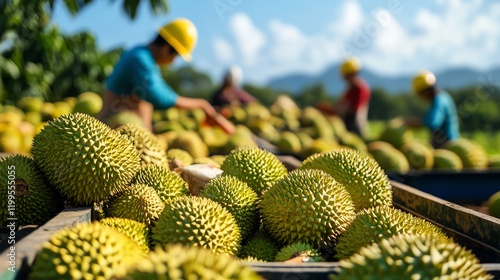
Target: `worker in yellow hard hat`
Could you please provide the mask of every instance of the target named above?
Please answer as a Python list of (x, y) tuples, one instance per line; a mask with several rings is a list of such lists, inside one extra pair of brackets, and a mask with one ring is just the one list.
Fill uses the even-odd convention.
[(191, 54), (195, 48), (197, 41), (197, 30), (194, 24), (187, 19), (179, 18), (160, 28), (155, 39), (147, 45), (138, 46), (128, 51), (123, 54), (106, 82), (106, 89), (103, 95), (103, 108), (99, 115), (100, 120), (106, 121), (116, 114), (122, 111), (132, 111), (140, 117), (147, 128), (152, 129), (152, 118), (154, 109), (166, 109), (174, 106), (188, 109), (199, 108), (203, 109), (210, 123), (214, 123), (220, 126), (229, 133), (234, 132), (234, 126), (228, 121), (216, 112), (209, 102), (203, 99), (182, 97), (178, 95), (166, 84), (161, 75), (160, 67), (171, 64), (178, 55), (188, 62), (191, 60)]
[(347, 84), (347, 88), (345, 92), (341, 97), (334, 109), (334, 113), (341, 117), (346, 125), (346, 129), (357, 134), (364, 139), (365, 133), (365, 128), (367, 125), (368, 110), (371, 93), (368, 84), (360, 77), (359, 73), (362, 69), (361, 62), (356, 57), (350, 57), (341, 64), (340, 71), (342, 77)]
[(430, 103), (430, 107), (422, 119), (413, 119), (404, 121), (408, 127), (419, 127), (426, 126), (431, 132), (432, 137), (431, 142), (434, 148), (438, 148), (448, 141), (460, 138), (458, 118), (454, 101), (452, 97), (445, 91), (439, 89), (435, 75), (429, 71), (420, 71), (413, 79), (412, 84), (412, 88), (415, 93), (424, 100)]

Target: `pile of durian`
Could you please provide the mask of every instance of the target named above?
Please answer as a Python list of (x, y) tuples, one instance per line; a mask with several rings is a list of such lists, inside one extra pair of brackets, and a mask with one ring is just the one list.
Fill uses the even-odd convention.
[[(76, 113), (61, 116), (48, 123), (33, 139), (32, 157), (16, 155), (1, 159), (2, 176), (6, 175), (8, 166), (16, 166), (16, 192), (17, 210), (22, 222), (42, 224), (63, 208), (63, 200), (74, 206), (90, 206), (96, 209), (96, 220), (60, 230), (38, 250), (29, 278), (34, 279), (262, 279), (251, 267), (252, 262), (311, 262), (340, 261), (341, 267), (331, 279), (429, 279), (433, 278), (460, 279), (492, 279), (472, 252), (454, 242), (443, 230), (427, 221), (392, 207), (392, 187), (384, 171), (374, 159), (365, 153), (351, 149), (340, 149), (314, 154), (305, 159), (297, 169), (289, 172), (276, 155), (255, 146), (242, 146), (234, 149), (226, 156), (198, 157), (195, 153), (199, 147), (187, 145), (181, 135), (168, 142), (135, 124), (124, 124), (114, 129), (88, 115)], [(207, 181), (197, 196), (193, 195), (183, 173), (183, 168), (197, 164), (220, 168), (222, 174)], [(6, 201), (7, 185), (2, 187), (2, 201)], [(1, 212), (2, 223), (6, 223), (9, 213)]]

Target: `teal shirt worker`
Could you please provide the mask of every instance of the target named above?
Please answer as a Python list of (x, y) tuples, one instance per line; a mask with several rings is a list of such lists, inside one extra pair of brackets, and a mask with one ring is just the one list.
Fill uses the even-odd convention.
[(448, 93), (439, 89), (436, 83), (436, 77), (432, 72), (424, 70), (417, 74), (412, 81), (412, 87), (414, 92), (421, 98), (429, 103), (429, 108), (423, 118), (417, 122), (407, 121), (406, 124), (412, 127), (416, 127), (423, 126), (428, 128), (431, 133), (431, 143), (434, 148), (438, 148), (445, 144), (446, 142), (456, 140), (460, 138), (459, 125), (458, 117), (454, 101)]
[(432, 134), (432, 141), (433, 145), (440, 146), (440, 144), (452, 140), (456, 140), (460, 138), (459, 126), (458, 119), (454, 102), (451, 96), (446, 91), (441, 91), (436, 95), (432, 101), (429, 109), (423, 118), (422, 122), (425, 127), (429, 128)]
[(147, 101), (153, 105), (155, 109), (163, 110), (175, 106), (178, 96), (165, 82), (162, 77), (160, 69), (147, 46), (140, 46), (134, 48), (123, 54), (120, 60), (116, 65), (112, 74), (106, 81), (106, 87), (115, 94), (122, 96), (133, 94), (142, 99)]
[(136, 114), (141, 119), (144, 126), (152, 131), (152, 118), (154, 110), (162, 110), (174, 107), (186, 109), (202, 109), (205, 113), (206, 121), (219, 126), (228, 133), (234, 132), (234, 125), (217, 113), (207, 100), (199, 98), (190, 98), (177, 95), (165, 82), (162, 77), (160, 68), (171, 64), (178, 55), (187, 61), (191, 61), (191, 54), (195, 47), (197, 40), (197, 30), (192, 22), (183, 18), (175, 20), (159, 29), (156, 38), (147, 45), (136, 47), (122, 54), (112, 73), (106, 81), (106, 89), (103, 94), (103, 107), (98, 117), (102, 121), (109, 123), (113, 116), (121, 112), (126, 111)]

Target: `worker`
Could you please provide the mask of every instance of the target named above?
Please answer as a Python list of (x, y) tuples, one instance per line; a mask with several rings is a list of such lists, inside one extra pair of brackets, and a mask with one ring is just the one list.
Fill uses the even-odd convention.
[(242, 72), (241, 68), (237, 66), (232, 66), (226, 73), (223, 78), (221, 86), (215, 92), (212, 97), (212, 105), (217, 108), (220, 108), (226, 106), (241, 106), (242, 104), (246, 104), (257, 101), (257, 99), (240, 87), (240, 85), (242, 78)]
[(191, 61), (191, 55), (197, 43), (197, 30), (194, 24), (187, 19), (179, 18), (160, 28), (154, 40), (147, 45), (138, 46), (128, 51), (123, 54), (106, 82), (106, 89), (103, 95), (103, 107), (99, 115), (100, 119), (105, 122), (114, 115), (122, 111), (132, 111), (140, 117), (146, 127), (152, 130), (152, 116), (155, 109), (161, 110), (173, 107), (188, 109), (200, 108), (205, 112), (208, 122), (218, 125), (230, 134), (234, 131), (234, 126), (228, 121), (216, 112), (207, 100), (196, 98), (190, 98), (179, 96), (166, 84), (161, 75), (160, 68), (171, 64), (178, 55), (188, 62)]
[(360, 77), (359, 73), (362, 68), (360, 61), (354, 57), (350, 57), (341, 64), (340, 70), (342, 77), (347, 84), (347, 89), (336, 105), (334, 109), (335, 114), (342, 118), (345, 124), (347, 130), (357, 134), (362, 138), (365, 138), (365, 127), (367, 126), (368, 110), (371, 93), (368, 84)]
[(454, 101), (450, 95), (445, 91), (438, 88), (436, 78), (432, 72), (428, 71), (422, 71), (414, 77), (412, 84), (412, 89), (422, 99), (430, 103), (429, 109), (421, 119), (413, 119), (405, 120), (405, 124), (409, 127), (415, 128), (420, 127), (427, 127), (431, 132), (431, 143), (434, 148), (438, 148), (448, 141), (460, 138), (458, 118)]

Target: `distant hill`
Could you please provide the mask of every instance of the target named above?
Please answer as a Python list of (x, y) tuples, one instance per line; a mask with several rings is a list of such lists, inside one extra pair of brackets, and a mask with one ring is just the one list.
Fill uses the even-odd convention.
[[(271, 80), (268, 84), (269, 87), (276, 89), (294, 93), (300, 91), (305, 87), (319, 83), (323, 83), (326, 87), (328, 91), (334, 95), (338, 95), (343, 91), (345, 86), (338, 73), (339, 65), (334, 65), (319, 75), (315, 76), (302, 74), (291, 74)], [(490, 81), (495, 83), (500, 86), (500, 67), (486, 72), (481, 72), (466, 68), (455, 68), (436, 73), (438, 84), (443, 88), (459, 88), (481, 84), (490, 77)], [(409, 92), (412, 76), (386, 77), (375, 74), (368, 69), (362, 71), (362, 76), (372, 88), (376, 87), (380, 87), (393, 94), (404, 92)]]

